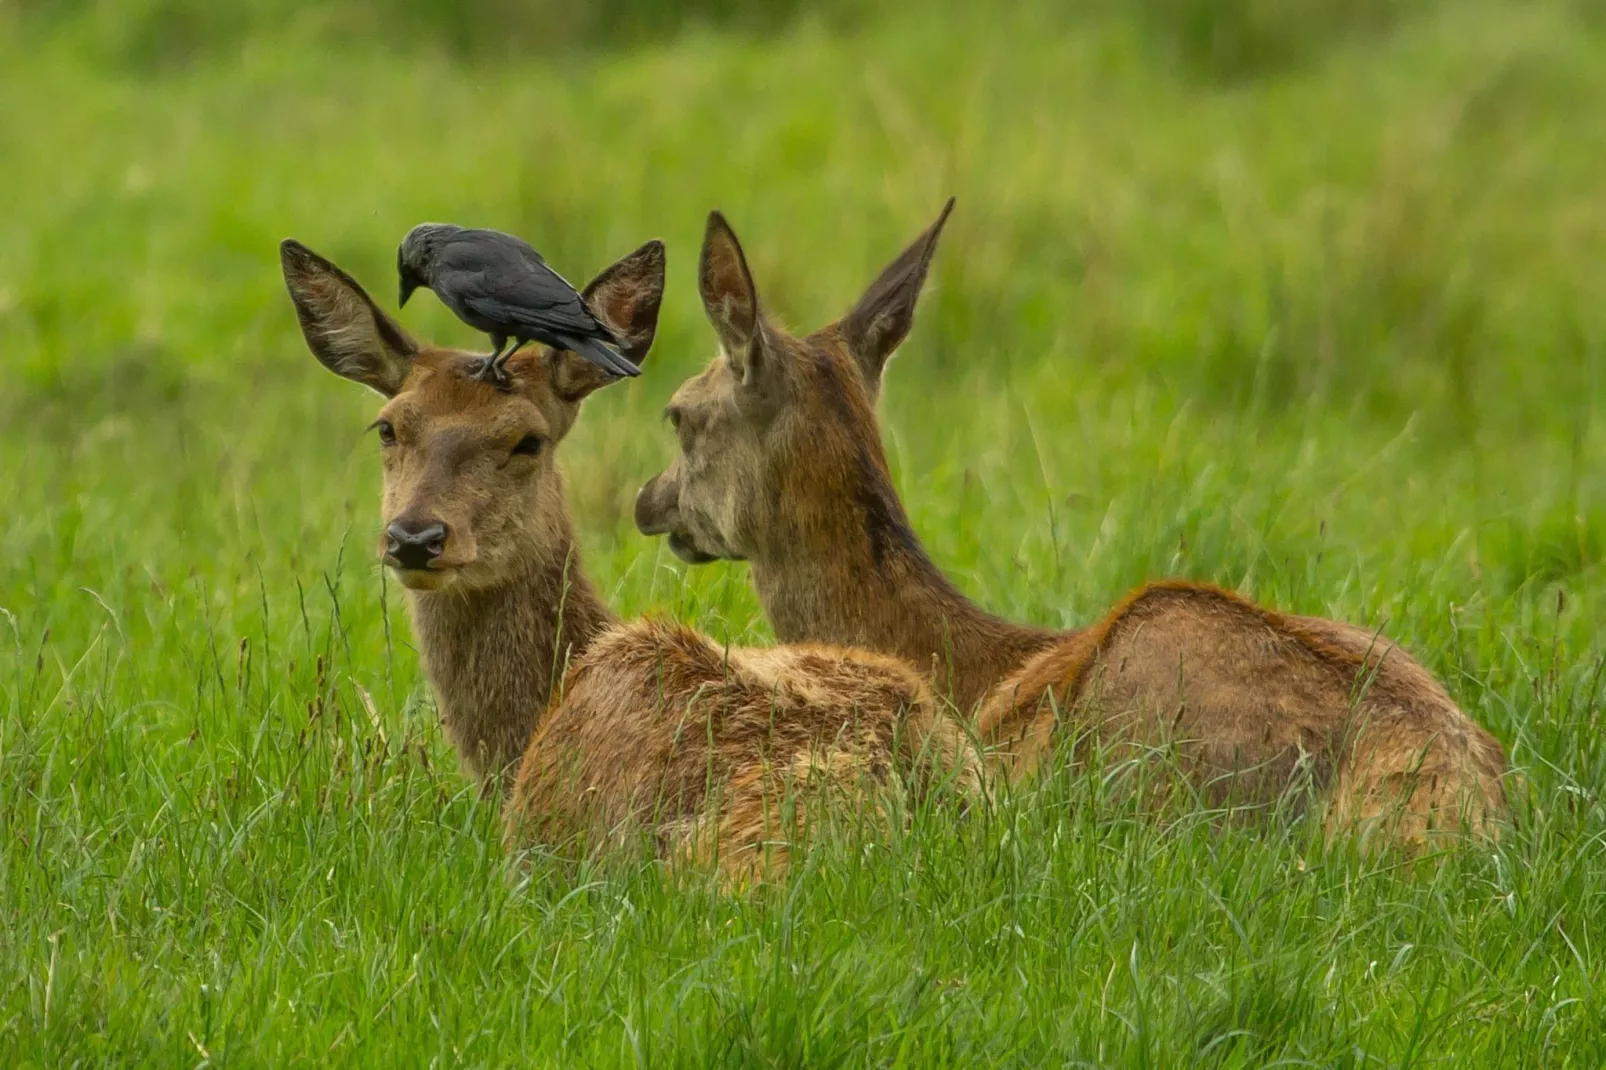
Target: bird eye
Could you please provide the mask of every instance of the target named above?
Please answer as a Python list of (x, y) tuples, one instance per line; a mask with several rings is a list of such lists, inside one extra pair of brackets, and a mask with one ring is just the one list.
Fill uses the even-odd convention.
[(396, 434), (393, 426), (388, 420), (379, 420), (373, 425), (377, 430), (379, 439), (382, 445), (386, 446), (393, 445), (396, 441)]
[(539, 454), (543, 447), (543, 442), (537, 435), (529, 434), (521, 438), (511, 451), (515, 455), (535, 456)]

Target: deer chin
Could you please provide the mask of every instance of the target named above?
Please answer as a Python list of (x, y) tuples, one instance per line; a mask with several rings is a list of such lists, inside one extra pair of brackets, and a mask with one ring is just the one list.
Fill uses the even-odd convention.
[(403, 587), (413, 591), (432, 592), (441, 591), (453, 585), (458, 577), (458, 570), (454, 568), (407, 569), (388, 564), (392, 573)]
[(695, 565), (705, 564), (722, 559), (719, 555), (707, 553), (697, 547), (689, 537), (679, 532), (672, 532), (668, 535), (667, 542), (672, 552), (684, 562)]

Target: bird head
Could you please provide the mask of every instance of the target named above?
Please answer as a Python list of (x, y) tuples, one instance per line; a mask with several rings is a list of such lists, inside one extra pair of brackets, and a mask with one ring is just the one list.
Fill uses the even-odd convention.
[(404, 238), (398, 249), (397, 266), (399, 285), (399, 307), (404, 306), (414, 290), (427, 283), (427, 272), (439, 246), (462, 228), (450, 224), (424, 223), (412, 228)]
[(398, 307), (405, 307), (411, 294), (422, 282), (421, 278), (408, 267), (404, 250), (398, 252), (398, 262), (397, 267), (399, 282), (399, 288)]

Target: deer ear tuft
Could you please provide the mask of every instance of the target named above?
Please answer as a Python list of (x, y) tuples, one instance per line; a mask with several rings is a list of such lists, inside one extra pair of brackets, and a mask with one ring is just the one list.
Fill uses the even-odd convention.
[(872, 398), (877, 395), (886, 363), (906, 338), (912, 327), (916, 305), (923, 288), (937, 244), (955, 202), (950, 196), (934, 222), (881, 273), (839, 325), (842, 336), (860, 371), (866, 388)]
[(335, 264), (293, 239), (286, 239), (280, 246), (282, 271), (305, 341), (315, 357), (335, 374), (367, 386), (388, 398), (399, 391), (419, 350), (415, 342), (377, 306), (361, 286)]
[[(666, 255), (664, 242), (653, 239), (602, 271), (584, 288), (583, 295), (589, 307), (620, 339), (620, 354), (639, 367), (647, 356), (654, 341), (665, 287)], [(553, 388), (565, 400), (575, 401), (616, 380), (614, 376), (574, 353), (560, 350), (554, 353), (551, 365)]]

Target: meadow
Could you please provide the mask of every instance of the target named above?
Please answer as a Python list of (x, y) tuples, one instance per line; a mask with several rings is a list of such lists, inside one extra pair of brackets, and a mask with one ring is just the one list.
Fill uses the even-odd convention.
[[(0, 4), (0, 1019), (0, 1065), (1133, 1066), (1606, 1064), (1606, 740), (1606, 198), (1606, 19), (1590, 0), (1341, 0), (689, 5), (147, 0)], [(1526, 779), (1508, 835), (1424, 864), (1327, 848), (1304, 822), (1222, 828), (1196, 815), (1143, 818), (1094, 774), (1065, 768), (985, 813), (918, 812), (896, 835), (837, 829), (781, 888), (730, 897), (633, 856), (515, 861), (442, 738), (396, 590), (374, 560), (379, 472), (371, 395), (324, 372), (304, 348), (278, 270), (277, 241), (291, 235), (332, 257), (390, 305), (396, 240), (416, 221), (442, 218), (520, 232), (577, 281), (655, 235), (669, 244), (669, 292), (645, 375), (592, 397), (560, 456), (589, 570), (619, 612), (670, 614), (735, 643), (770, 639), (741, 564), (686, 567), (630, 524), (634, 491), (672, 456), (662, 403), (714, 351), (693, 278), (705, 213), (720, 207), (741, 235), (770, 311), (797, 328), (833, 319), (951, 193), (959, 198), (911, 339), (894, 361), (879, 410), (898, 485), (933, 558), (985, 607), (1050, 627), (1085, 623), (1146, 577), (1207, 579), (1282, 608), (1379, 626), (1410, 648), (1501, 741)], [(470, 347), (483, 341), (425, 296), (399, 317), (416, 334)]]

